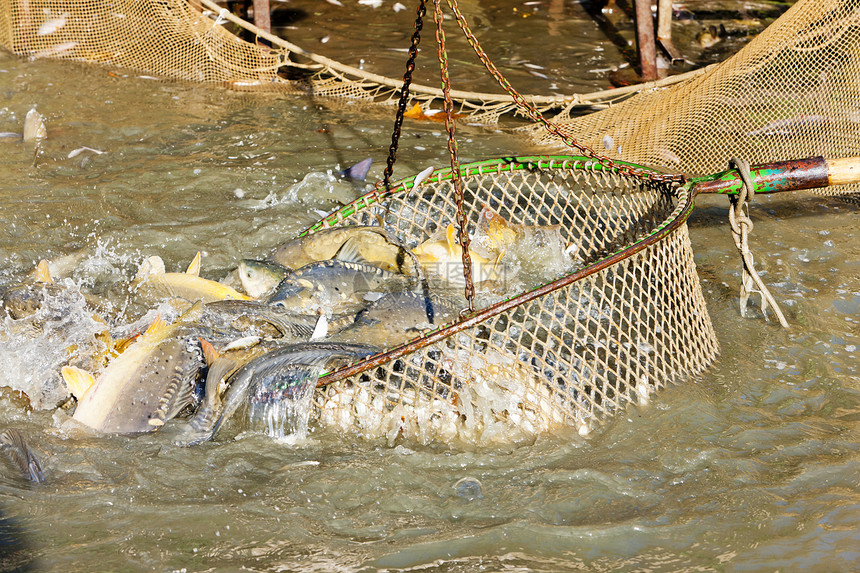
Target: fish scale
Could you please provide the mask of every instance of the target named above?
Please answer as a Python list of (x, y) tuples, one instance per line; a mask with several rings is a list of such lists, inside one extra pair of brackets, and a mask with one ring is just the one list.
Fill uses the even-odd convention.
[(365, 295), (374, 292), (390, 292), (408, 288), (415, 278), (390, 272), (368, 264), (333, 259), (309, 264), (293, 272), (284, 278), (266, 302), (276, 304), (292, 311), (313, 314), (321, 309), (327, 313), (335, 314), (358, 311), (366, 305)]

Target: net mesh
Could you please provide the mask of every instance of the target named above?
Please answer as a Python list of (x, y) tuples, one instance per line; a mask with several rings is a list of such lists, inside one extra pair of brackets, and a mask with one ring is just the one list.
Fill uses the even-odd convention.
[[(319, 389), (316, 396), (317, 413), (324, 424), (394, 441), (400, 435), (425, 441), (457, 437), (470, 443), (512, 439), (562, 427), (576, 427), (583, 433), (632, 402), (641, 402), (667, 384), (702, 372), (719, 351), (697, 277), (686, 225), (682, 223), (663, 239), (614, 265), (490, 316), (471, 328), (452, 333), (438, 342)], [(574, 245), (584, 268), (678, 220), (688, 191), (666, 183), (654, 183), (607, 171), (584, 159), (576, 160), (536, 160), (517, 170), (503, 160), (463, 166), (465, 210), (473, 227), (484, 204), (517, 225), (559, 225), (566, 241)], [(374, 224), (382, 218), (389, 233), (413, 248), (455, 217), (451, 179), (400, 192), (380, 203), (364, 199), (323, 224)]]
[[(554, 120), (583, 144), (605, 150), (608, 156), (648, 165), (658, 165), (689, 173), (706, 173), (724, 169), (729, 157), (741, 157), (756, 163), (821, 155), (828, 158), (860, 156), (860, 3), (856, 0), (800, 0), (738, 53), (693, 79), (662, 89), (644, 92), (605, 110), (577, 117), (573, 109), (560, 113)], [(560, 147), (558, 139), (536, 126), (525, 129), (535, 143)], [(857, 185), (831, 188), (830, 192), (857, 192)]]
[[(283, 39), (264, 32), (208, 0), (115, 0), (110, 2), (69, 0), (0, 0), (0, 45), (17, 54), (35, 58), (58, 58), (119, 67), (143, 72), (160, 78), (211, 83), (242, 91), (274, 91), (283, 93), (304, 94), (391, 106), (397, 99), (403, 81), (372, 74), (307, 51)], [(457, 91), (458, 113), (483, 123), (495, 123), (501, 115), (514, 111), (517, 107), (507, 96)], [(425, 107), (442, 97), (440, 88), (412, 85), (410, 103), (422, 102)], [(271, 47), (245, 41), (227, 29), (231, 24), (269, 42)], [(571, 98), (532, 96), (531, 100), (541, 109), (556, 107)]]
[[(860, 155), (860, 0), (800, 0), (730, 60), (693, 73), (635, 87), (561, 97), (525, 96), (539, 111), (560, 110), (556, 118), (575, 139), (614, 158), (695, 173), (723, 170), (729, 157), (738, 156), (756, 163), (811, 156), (842, 157)], [(49, 57), (118, 66), (165, 78), (215, 83), (240, 90), (271, 90), (393, 106), (402, 82), (349, 67), (261, 31), (208, 0), (116, 0), (109, 2), (70, 0), (0, 0), (0, 44), (13, 52), (34, 58)], [(519, 111), (507, 94), (482, 94), (454, 90), (455, 111), (475, 122), (494, 123), (504, 114)], [(412, 84), (409, 103), (440, 107), (441, 89)], [(534, 143), (559, 148), (562, 142), (538, 126), (530, 126), (521, 134)], [(226, 29), (229, 23), (269, 41), (271, 48), (244, 41)], [(839, 191), (857, 191), (856, 185)]]

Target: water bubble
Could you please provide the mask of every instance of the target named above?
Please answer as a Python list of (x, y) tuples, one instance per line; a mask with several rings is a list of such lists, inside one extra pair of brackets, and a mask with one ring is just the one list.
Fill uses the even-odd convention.
[(470, 501), (483, 498), (482, 491), (482, 486), (479, 480), (473, 477), (464, 477), (458, 481), (453, 485), (457, 496), (461, 497)]

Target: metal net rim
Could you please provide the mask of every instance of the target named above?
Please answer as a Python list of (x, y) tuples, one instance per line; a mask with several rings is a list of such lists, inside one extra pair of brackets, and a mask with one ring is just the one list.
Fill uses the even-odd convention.
[[(650, 181), (678, 199), (674, 209), (650, 231), (631, 244), (552, 281), (461, 317), (455, 321), (426, 331), (405, 343), (389, 348), (355, 363), (321, 375), (317, 383), (318, 388), (356, 375), (409, 354), (475, 326), (493, 317), (586, 278), (623, 261), (670, 236), (686, 223), (694, 207), (694, 186), (690, 183), (682, 185), (675, 180)], [(510, 173), (521, 171), (548, 170), (590, 171), (607, 173), (631, 179), (642, 180), (586, 156), (551, 155), (509, 156), (460, 164), (461, 177), (466, 178), (479, 175)], [(437, 170), (423, 180), (417, 174), (394, 182), (388, 192), (378, 187), (325, 217), (298, 235), (303, 236), (327, 228), (341, 225), (346, 218), (396, 195), (409, 193), (417, 188), (454, 179), (451, 167)], [(656, 170), (629, 162), (616, 162), (623, 166), (658, 173)]]

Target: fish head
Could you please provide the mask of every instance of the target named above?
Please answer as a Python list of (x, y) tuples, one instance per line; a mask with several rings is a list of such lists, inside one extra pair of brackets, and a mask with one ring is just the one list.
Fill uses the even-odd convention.
[(314, 312), (316, 309), (317, 294), (318, 290), (315, 284), (308, 280), (300, 277), (288, 277), (281, 281), (267, 301), (270, 304), (282, 307), (288, 310), (300, 312)]
[(238, 272), (241, 283), (246, 293), (251, 296), (257, 298), (270, 291), (275, 288), (284, 277), (288, 271), (287, 269), (274, 263), (249, 259), (243, 259), (238, 266)]
[(477, 230), (475, 241), (482, 246), (489, 250), (496, 251), (506, 250), (516, 240), (518, 233), (515, 227), (508, 222), (505, 218), (485, 206), (480, 215)]

